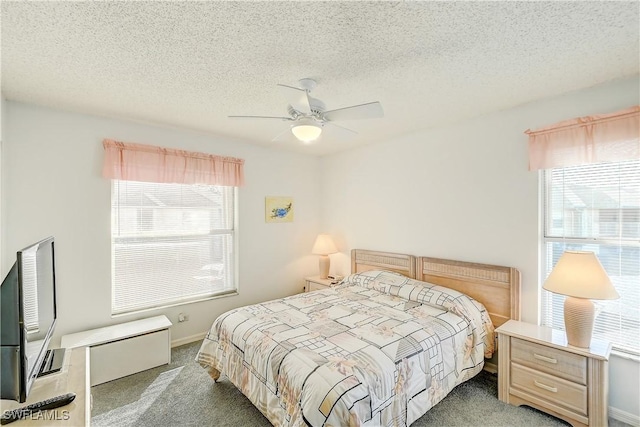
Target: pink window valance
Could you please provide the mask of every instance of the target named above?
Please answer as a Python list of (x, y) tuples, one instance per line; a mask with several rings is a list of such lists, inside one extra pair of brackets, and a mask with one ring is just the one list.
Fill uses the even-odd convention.
[(231, 157), (224, 157), (203, 153), (172, 149), (133, 143), (127, 143), (106, 139), (103, 142), (105, 153), (103, 168), (103, 177), (111, 179), (165, 183), (200, 184), (231, 186), (240, 186), (244, 185), (243, 159)]
[(524, 133), (529, 134), (529, 170), (533, 170), (572, 166), (586, 164), (640, 159), (640, 106), (636, 106), (613, 113), (583, 117), (565, 121), (533, 131), (528, 130)]

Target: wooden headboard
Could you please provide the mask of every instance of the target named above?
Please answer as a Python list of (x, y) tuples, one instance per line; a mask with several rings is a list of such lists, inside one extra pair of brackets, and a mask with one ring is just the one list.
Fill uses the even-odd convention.
[[(355, 249), (351, 253), (352, 264), (351, 269), (352, 273), (362, 272), (375, 269), (382, 269), (395, 271), (411, 278), (449, 288), (465, 293), (484, 305), (488, 312), (494, 327), (498, 327), (510, 319), (520, 320), (520, 272), (514, 268), (427, 257), (415, 257), (410, 255)], [(497, 357), (494, 352), (494, 357), (485, 361), (484, 369), (493, 373), (497, 372)]]
[(356, 249), (352, 249), (351, 254), (351, 272), (355, 273), (378, 269), (394, 271), (411, 278), (457, 290), (470, 296), (484, 305), (488, 312), (493, 324), (496, 328), (510, 319), (520, 320), (520, 272), (515, 268), (427, 257), (421, 257), (417, 258), (411, 255)]
[(397, 272), (411, 278), (416, 278), (416, 258), (411, 255), (391, 253), (358, 249), (351, 250), (351, 273), (357, 273), (372, 270), (389, 270)]
[(416, 279), (454, 289), (466, 294), (483, 304), (488, 311), (493, 324), (496, 328), (510, 319), (520, 320), (520, 272), (515, 268), (425, 257), (418, 257)]

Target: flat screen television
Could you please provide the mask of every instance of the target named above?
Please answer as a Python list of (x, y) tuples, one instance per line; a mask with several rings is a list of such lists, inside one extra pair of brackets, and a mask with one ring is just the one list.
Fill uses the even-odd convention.
[(54, 238), (50, 237), (16, 252), (16, 260), (0, 287), (0, 370), (1, 398), (24, 402), (35, 379), (39, 376), (60, 370), (65, 349), (48, 350), (48, 348), (56, 323), (57, 315), (56, 298)]

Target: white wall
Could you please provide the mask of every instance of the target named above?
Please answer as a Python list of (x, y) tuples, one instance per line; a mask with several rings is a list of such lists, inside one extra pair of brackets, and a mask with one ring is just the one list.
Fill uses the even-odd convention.
[[(317, 258), (310, 253), (319, 225), (319, 159), (183, 131), (65, 112), (6, 101), (2, 173), (3, 256), (1, 274), (5, 275), (14, 261), (16, 251), (48, 235), (56, 237), (57, 279), (59, 295), (59, 321), (53, 343), (63, 334), (159, 314), (166, 314), (174, 323), (171, 339), (180, 340), (206, 331), (218, 315), (231, 308), (301, 292), (305, 276), (317, 271)], [(102, 178), (103, 138), (142, 143), (244, 158), (246, 185), (239, 190), (239, 295), (164, 309), (112, 318), (110, 308), (110, 181)], [(269, 195), (293, 196), (295, 205), (295, 220), (291, 223), (266, 224), (264, 218), (264, 198)], [(189, 322), (176, 323), (179, 312), (188, 313)]]
[[(373, 249), (517, 267), (522, 275), (522, 320), (537, 323), (539, 308), (538, 302), (539, 278), (538, 255), (540, 236), (538, 173), (528, 171), (526, 130), (589, 114), (609, 112), (639, 104), (639, 83), (636, 77), (501, 111), (452, 125), (425, 131), (382, 143), (323, 158), (322, 173), (323, 229), (337, 237), (342, 254), (331, 257), (337, 273), (349, 273), (348, 255), (351, 248)], [(639, 419), (640, 409), (638, 363), (611, 356), (610, 405)], [(468, 102), (483, 102), (472, 98)]]

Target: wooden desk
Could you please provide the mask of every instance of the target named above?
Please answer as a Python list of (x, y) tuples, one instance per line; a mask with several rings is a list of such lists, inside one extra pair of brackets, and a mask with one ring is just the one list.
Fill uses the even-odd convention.
[(18, 408), (53, 397), (71, 392), (77, 393), (73, 402), (65, 406), (28, 417), (11, 423), (11, 427), (36, 426), (61, 427), (75, 426), (79, 427), (90, 426), (91, 414), (91, 403), (89, 370), (89, 355), (88, 348), (83, 347), (72, 349), (67, 349), (64, 357), (63, 366), (60, 372), (36, 379), (25, 402), (20, 403), (12, 400), (1, 400), (1, 411)]

